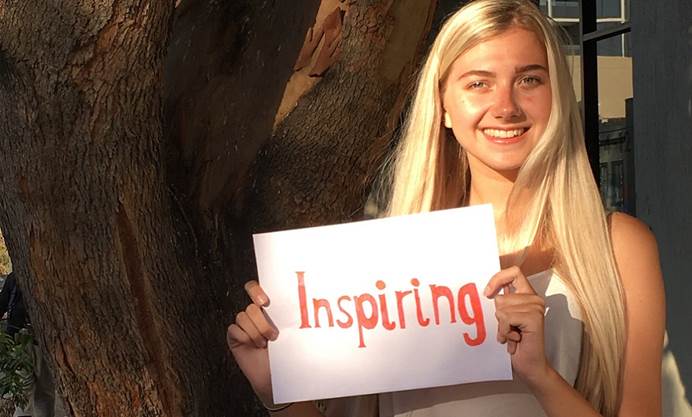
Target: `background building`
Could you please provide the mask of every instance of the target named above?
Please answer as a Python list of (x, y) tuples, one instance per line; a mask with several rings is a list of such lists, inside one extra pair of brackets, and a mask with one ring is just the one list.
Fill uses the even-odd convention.
[[(587, 142), (598, 138), (592, 167), (599, 180), (602, 196), (607, 207), (632, 213), (648, 224), (657, 236), (666, 289), (668, 340), (663, 362), (664, 416), (692, 416), (689, 404), (691, 396), (684, 387), (692, 387), (692, 335), (690, 323), (692, 316), (689, 299), (692, 294), (692, 177), (692, 0), (671, 0), (664, 2), (645, 0), (592, 0), (570, 1), (540, 0), (542, 10), (561, 24), (572, 40), (567, 52), (571, 54), (575, 91), (579, 100), (583, 100)], [(595, 20), (593, 29), (585, 30), (589, 19)], [(588, 64), (591, 54), (594, 62)]]
[[(629, 32), (612, 36), (597, 42), (597, 54), (596, 63), (598, 75), (597, 90), (598, 117), (599, 161), (598, 171), (602, 198), (609, 209), (623, 211), (634, 214), (636, 203), (634, 192), (633, 141), (631, 123), (632, 115), (627, 113), (628, 107), (627, 103), (633, 96), (632, 59)], [(541, 9), (559, 23), (564, 29), (571, 42), (568, 50), (577, 100), (581, 100), (583, 91), (582, 87), (581, 30), (580, 20), (581, 10), (580, 1), (555, 1), (541, 0), (540, 5)], [(629, 23), (630, 7), (630, 0), (597, 0), (595, 4), (596, 30), (616, 29)]]

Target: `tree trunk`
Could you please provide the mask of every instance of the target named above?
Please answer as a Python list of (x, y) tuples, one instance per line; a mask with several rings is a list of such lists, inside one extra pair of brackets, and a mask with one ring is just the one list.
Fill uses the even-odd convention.
[(324, 76), (271, 135), (274, 119), (303, 40), (317, 10), (318, 0), (264, 2), (242, 1), (183, 0), (176, 8), (172, 2), (64, 0), (60, 3), (0, 0), (0, 221), (42, 350), (46, 353), (71, 416), (249, 416), (262, 414), (225, 347), (225, 329), (235, 312), (247, 303), (241, 284), (252, 275), (251, 232), (358, 219), (371, 182), (388, 147), (431, 20), (435, 1), (342, 1), (345, 12), (340, 49)]
[(196, 338), (203, 340), (198, 327), (186, 325), (192, 317), (208, 317), (201, 305), (186, 301), (182, 294), (209, 290), (196, 287), (175, 227), (161, 165), (162, 112), (161, 91), (162, 65), (173, 6), (160, 1), (143, 5), (133, 1), (116, 1), (89, 8), (87, 2), (66, 1), (59, 7), (49, 2), (5, 2), (1, 5), (3, 110), (0, 125), (3, 129), (3, 225), (24, 291), (28, 294), (30, 313), (43, 351), (48, 353), (72, 414), (76, 416), (181, 416), (189, 413), (189, 396), (203, 383), (207, 373), (187, 371), (211, 368), (202, 349), (189, 341)]
[(435, 11), (436, 1), (404, 0), (353, 1), (345, 14), (341, 42), (341, 56), (316, 87), (302, 98), (296, 107), (278, 127), (274, 135), (258, 156), (248, 215), (255, 230), (262, 231), (344, 222), (363, 218), (364, 206), (373, 181), (380, 173), (384, 159), (389, 150), (407, 97), (412, 87), (414, 71), (427, 44), (426, 39)]

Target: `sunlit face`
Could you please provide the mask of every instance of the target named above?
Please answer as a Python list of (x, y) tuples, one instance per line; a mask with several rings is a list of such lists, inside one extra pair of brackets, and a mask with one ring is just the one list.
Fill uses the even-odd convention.
[(478, 44), (465, 52), (454, 62), (444, 83), (442, 97), (445, 126), (451, 128), (457, 140), (466, 150), (472, 172), (482, 169), (491, 169), (503, 175), (514, 176), (546, 128), (551, 108), (551, 91), (545, 47), (534, 32), (519, 27), (515, 27)]

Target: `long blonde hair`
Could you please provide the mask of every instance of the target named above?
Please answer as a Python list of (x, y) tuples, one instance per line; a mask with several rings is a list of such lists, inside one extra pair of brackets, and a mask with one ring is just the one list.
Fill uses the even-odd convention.
[(552, 92), (551, 114), (545, 131), (520, 169), (505, 209), (506, 232), (500, 238), (501, 247), (508, 250), (528, 247), (537, 239), (553, 247), (556, 254), (555, 267), (576, 295), (583, 309), (584, 329), (580, 366), (576, 387), (594, 407), (606, 416), (616, 416), (620, 402), (625, 336), (623, 293), (612, 250), (606, 216), (588, 161), (580, 118), (560, 37), (553, 23), (528, 1), (514, 0), (475, 0), (448, 18), (437, 37), (420, 74), (416, 91), (399, 146), (393, 157), (390, 176), (391, 193), (386, 215), (408, 214), (467, 205), (470, 174), (466, 152), (442, 126), (441, 87), (452, 63), (464, 52), (481, 42), (517, 26), (533, 31), (545, 45)]

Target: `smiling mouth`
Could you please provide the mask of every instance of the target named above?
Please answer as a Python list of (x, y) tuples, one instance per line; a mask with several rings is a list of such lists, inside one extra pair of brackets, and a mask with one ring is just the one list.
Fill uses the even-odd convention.
[(505, 140), (516, 138), (522, 135), (528, 130), (528, 128), (508, 129), (510, 130), (498, 129), (494, 129), (489, 128), (481, 130), (486, 135), (494, 139)]

